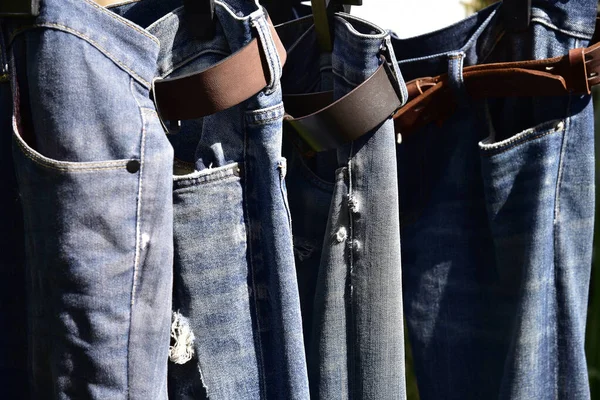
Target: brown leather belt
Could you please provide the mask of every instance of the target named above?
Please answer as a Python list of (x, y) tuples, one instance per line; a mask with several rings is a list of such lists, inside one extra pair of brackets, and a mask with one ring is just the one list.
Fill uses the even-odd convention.
[[(368, 79), (351, 92), (334, 103), (317, 110), (311, 104), (327, 104), (326, 98), (333, 99), (332, 92), (322, 92), (309, 95), (293, 95), (283, 96), (287, 114), (301, 117), (287, 119), (305, 141), (316, 151), (324, 151), (360, 137), (393, 115), (396, 131), (405, 138), (421, 127), (433, 121), (441, 122), (454, 112), (455, 103), (454, 94), (448, 84), (447, 73), (438, 76), (415, 79), (407, 84), (408, 100), (404, 106), (399, 106), (399, 98), (391, 100), (394, 84), (383, 79)], [(549, 59), (476, 65), (464, 68), (463, 77), (467, 92), (474, 98), (524, 96), (546, 96), (572, 94), (591, 94), (591, 87), (600, 83), (600, 29), (596, 29), (591, 47), (571, 49), (568, 55)], [(379, 97), (391, 99), (387, 102), (371, 101)], [(381, 66), (373, 76), (382, 74)]]
[[(391, 117), (402, 105), (398, 91), (394, 84), (395, 80), (389, 68), (386, 60), (382, 56), (382, 62), (378, 69), (364, 82), (339, 100), (332, 102), (332, 92), (322, 92), (313, 94), (284, 96), (284, 103), (286, 111), (285, 119), (309, 145), (313, 150), (320, 151), (336, 148), (344, 144), (357, 139)], [(294, 118), (290, 115), (305, 115), (299, 118)]]
[[(600, 43), (596, 43), (587, 48), (579, 48), (570, 50), (568, 55), (542, 60), (477, 65), (464, 68), (463, 75), (465, 86), (470, 96), (474, 98), (522, 96), (547, 96), (573, 94), (591, 94), (591, 87), (600, 83)], [(417, 79), (408, 83), (409, 101), (394, 114), (396, 131), (406, 137), (429, 122), (442, 120), (452, 113), (454, 105), (453, 94), (448, 85), (448, 78), (446, 74), (435, 77)]]
[[(334, 102), (331, 92), (284, 96), (286, 119), (306, 142), (316, 151), (331, 149), (358, 138), (375, 128), (393, 115), (396, 131), (407, 137), (417, 129), (432, 121), (442, 121), (452, 113), (455, 105), (454, 95), (448, 84), (448, 74), (416, 79), (407, 84), (408, 102), (402, 107), (396, 80), (382, 56), (382, 64), (372, 76), (345, 96)], [(153, 94), (158, 112), (163, 120), (168, 121), (200, 118), (239, 104), (267, 87), (270, 76), (268, 64), (256, 38), (243, 48), (207, 70), (174, 78), (161, 79), (154, 82)], [(590, 88), (600, 82), (600, 44), (597, 29), (590, 47), (573, 49), (566, 56), (540, 60), (476, 65), (464, 68), (463, 75), (466, 91), (474, 98), (517, 96), (529, 96), (562, 95), (571, 93), (590, 94)], [(286, 58), (286, 52), (274, 28), (268, 21), (282, 64)]]
[[(269, 65), (256, 37), (248, 44), (220, 62), (201, 72), (192, 73), (173, 78), (159, 79), (155, 80), (153, 86), (153, 95), (158, 114), (165, 121), (176, 121), (200, 118), (221, 111), (238, 104), (257, 94), (267, 86), (270, 79)], [(268, 23), (282, 64), (286, 62), (287, 53), (269, 19)]]

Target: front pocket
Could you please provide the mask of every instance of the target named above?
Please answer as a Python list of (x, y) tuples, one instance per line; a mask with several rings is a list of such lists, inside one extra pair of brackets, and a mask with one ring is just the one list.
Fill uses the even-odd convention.
[(139, 172), (132, 173), (127, 170), (128, 160), (93, 163), (63, 163), (48, 160), (28, 149), (21, 147), (23, 143), (15, 136), (13, 151), (24, 217), (26, 258), (28, 282), (28, 307), (30, 355), (36, 360), (32, 373), (39, 393), (68, 390), (64, 385), (56, 386), (56, 382), (69, 382), (69, 388), (99, 384), (117, 393), (125, 393), (127, 387), (122, 375), (128, 368), (128, 340), (131, 329), (132, 290), (135, 276), (138, 214)]
[(566, 122), (564, 119), (548, 121), (531, 128), (527, 129), (503, 140), (495, 141), (493, 136), (489, 136), (478, 144), (483, 155), (491, 156), (500, 153), (510, 150), (530, 141), (540, 139), (547, 135), (564, 133)]
[(537, 268), (528, 273), (542, 274), (552, 266), (553, 262), (554, 225), (557, 207), (557, 196), (565, 142), (569, 140), (570, 119), (545, 122), (498, 143), (479, 143), (483, 185), (488, 222), (495, 249), (498, 276), (507, 291), (519, 290), (525, 268)]
[(76, 166), (68, 163), (102, 163), (109, 161), (141, 158), (141, 141), (148, 114), (143, 111), (151, 102), (148, 98), (148, 89), (144, 87), (111, 58), (75, 32), (43, 27), (24, 32), (15, 38), (13, 46), (12, 72), (13, 82), (14, 132), (20, 139), (19, 144), (26, 152), (45, 165), (64, 169)]
[(13, 140), (20, 153), (39, 166), (45, 168), (52, 170), (66, 172), (89, 172), (107, 170), (115, 170), (119, 169), (137, 172), (139, 169), (140, 159), (126, 159), (102, 161), (78, 162), (73, 162), (56, 160), (45, 156), (29, 146), (18, 132), (15, 124), (13, 131)]

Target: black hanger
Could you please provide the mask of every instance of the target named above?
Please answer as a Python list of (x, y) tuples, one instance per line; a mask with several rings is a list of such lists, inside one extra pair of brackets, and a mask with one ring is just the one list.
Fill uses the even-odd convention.
[(530, 0), (503, 0), (502, 8), (504, 21), (506, 29), (510, 32), (519, 32), (527, 30), (530, 24), (532, 1)]
[(333, 31), (332, 16), (334, 12), (341, 11), (349, 12), (349, 6), (356, 5), (362, 5), (362, 0), (311, 0), (312, 9), (318, 43), (322, 52), (331, 52), (333, 47)]
[(209, 40), (214, 37), (216, 24), (215, 17), (215, 5), (214, 0), (184, 0), (185, 14), (185, 20), (192, 33), (197, 37), (204, 40)]
[(40, 0), (5, 0), (0, 2), (0, 17), (35, 17), (39, 15), (39, 8)]

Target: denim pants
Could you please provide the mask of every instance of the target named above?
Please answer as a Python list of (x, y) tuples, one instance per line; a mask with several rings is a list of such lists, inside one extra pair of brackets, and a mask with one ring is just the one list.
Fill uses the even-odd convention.
[(450, 27), (425, 36), (403, 40), (394, 38), (394, 49), (405, 80), (448, 72), (455, 95), (457, 111), (440, 125), (432, 123), (397, 145), (400, 202), (405, 315), (412, 347), (421, 399), (590, 399), (584, 344), (594, 218), (594, 148), (593, 113), (590, 96), (574, 95), (473, 100), (466, 93), (461, 74), (463, 66), (479, 63), (518, 61), (566, 55), (571, 48), (586, 46), (593, 32), (597, 1), (586, 0), (563, 2), (533, 1), (531, 26), (526, 32), (508, 33), (496, 5)]
[[(287, 180), (294, 238), (294, 245), (303, 316), (312, 399), (405, 399), (402, 293), (395, 143), (393, 123), (390, 119), (364, 137), (339, 149), (316, 154), (304, 148), (301, 140), (290, 130), (283, 150), (290, 163)], [(284, 93), (305, 93), (333, 89), (335, 98), (340, 98), (369, 77), (379, 67), (381, 47), (389, 43), (389, 33), (365, 21), (346, 14), (336, 14), (334, 29), (334, 48), (331, 55), (320, 55), (311, 16), (278, 27), (282, 40), (288, 49), (288, 59), (282, 79)]]
[[(279, 80), (281, 68), (263, 12), (256, 3), (239, 1), (217, 2), (217, 33), (212, 41), (202, 42), (190, 36), (181, 22), (180, 3), (154, 1), (132, 2), (108, 9), (88, 0), (45, 0), (35, 21), (9, 28), (13, 98), (13, 154), (24, 215), (28, 304), (29, 363), (32, 398), (125, 398), (136, 399), (197, 398), (309, 398), (289, 215), (285, 195), (286, 162), (280, 155), (282, 110)], [(239, 106), (201, 120), (184, 122), (180, 133), (168, 138), (149, 94), (155, 78), (200, 70), (217, 62), (257, 36), (269, 60), (270, 86)]]
[(31, 377), (30, 386), (32, 398), (122, 398), (157, 399), (166, 398), (166, 380), (171, 309), (173, 226), (171, 179), (172, 152), (149, 96), (150, 85), (154, 76), (159, 48), (156, 38), (134, 25), (90, 1), (70, 0), (45, 0), (37, 18), (10, 30), (9, 41), (12, 55), (13, 107), (13, 154), (24, 215), (27, 281), (28, 361)]
[[(199, 120), (183, 121), (179, 133), (168, 136), (175, 150), (174, 178), (173, 185), (175, 272), (173, 295), (173, 337), (179, 342), (171, 349), (169, 369), (169, 399), (201, 398), (222, 399), (303, 399), (309, 398), (298, 290), (295, 275), (290, 219), (285, 187), (286, 161), (281, 155), (283, 109), (280, 80), (281, 64), (262, 8), (250, 1), (230, 1), (226, 3), (216, 2), (216, 13), (219, 23), (215, 37), (210, 41), (194, 41), (186, 26), (179, 23), (183, 11), (180, 7), (147, 28), (161, 43), (158, 67), (158, 76), (171, 77), (207, 68), (248, 43), (254, 37), (258, 37), (265, 59), (269, 61), (270, 81), (267, 88), (239, 105)], [(193, 354), (186, 354), (184, 341), (189, 330), (193, 333)]]

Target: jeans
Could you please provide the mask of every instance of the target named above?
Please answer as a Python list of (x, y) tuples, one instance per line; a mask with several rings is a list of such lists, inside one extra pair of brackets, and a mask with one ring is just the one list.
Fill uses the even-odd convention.
[(88, 0), (44, 0), (38, 17), (29, 24), (12, 28), (10, 37), (13, 79), (13, 153), (24, 217), (27, 280), (29, 369), (32, 375), (30, 386), (32, 398), (104, 398), (165, 399), (167, 394), (166, 378), (171, 311), (173, 240), (172, 182), (171, 173), (173, 153), (149, 96), (160, 46), (156, 39), (130, 22)]
[[(194, 38), (180, 22), (183, 10), (178, 2), (150, 1), (126, 3), (107, 9), (87, 0), (46, 0), (33, 25), (11, 26), (14, 117), (14, 156), (24, 214), (28, 281), (29, 367), (33, 372), (31, 388), (33, 398), (127, 398), (138, 399), (195, 398), (308, 398), (308, 384), (285, 184), (286, 162), (280, 155), (282, 112), (280, 83), (281, 65), (262, 9), (255, 3), (244, 1), (217, 2), (217, 31), (213, 40), (202, 42)], [(183, 122), (181, 132), (168, 138), (149, 94), (154, 79), (201, 70), (217, 62), (257, 37), (269, 62), (270, 85), (243, 104), (200, 120)]]
[[(390, 119), (364, 137), (337, 150), (316, 154), (307, 149), (293, 131), (288, 130), (283, 152), (289, 160), (288, 189), (294, 238), (294, 246), (305, 333), (312, 399), (405, 399), (402, 293), (395, 143), (393, 123)], [(282, 79), (284, 93), (304, 93), (333, 89), (335, 98), (340, 98), (370, 76), (380, 64), (380, 48), (390, 42), (388, 33), (365, 21), (346, 14), (336, 14), (334, 29), (334, 49), (331, 55), (320, 55), (311, 16), (278, 27), (282, 40), (288, 49), (288, 59)]]
[(425, 36), (403, 40), (394, 38), (394, 48), (405, 80), (448, 72), (455, 95), (457, 112), (441, 124), (429, 124), (397, 146), (400, 202), (405, 313), (421, 399), (590, 399), (584, 344), (594, 217), (594, 193), (593, 114), (590, 96), (575, 95), (471, 100), (462, 81), (461, 67), (478, 63), (501, 62), (562, 56), (571, 48), (586, 46), (593, 32), (597, 1), (534, 2), (531, 25), (527, 32), (507, 33), (496, 5), (450, 27)]
[(283, 109), (280, 80), (281, 66), (264, 12), (256, 3), (245, 1), (216, 1), (216, 14), (219, 22), (215, 36), (211, 41), (195, 41), (185, 25), (180, 25), (182, 7), (173, 11), (147, 28), (161, 43), (158, 66), (158, 76), (171, 77), (207, 68), (248, 43), (254, 37), (258, 37), (265, 60), (269, 60), (270, 82), (267, 88), (239, 105), (201, 119), (183, 122), (179, 133), (168, 136), (175, 151), (173, 186), (174, 236), (173, 340), (169, 368), (169, 398), (254, 399), (309, 399), (308, 385), (298, 290), (295, 275), (290, 219), (285, 186), (286, 161), (281, 155)]

